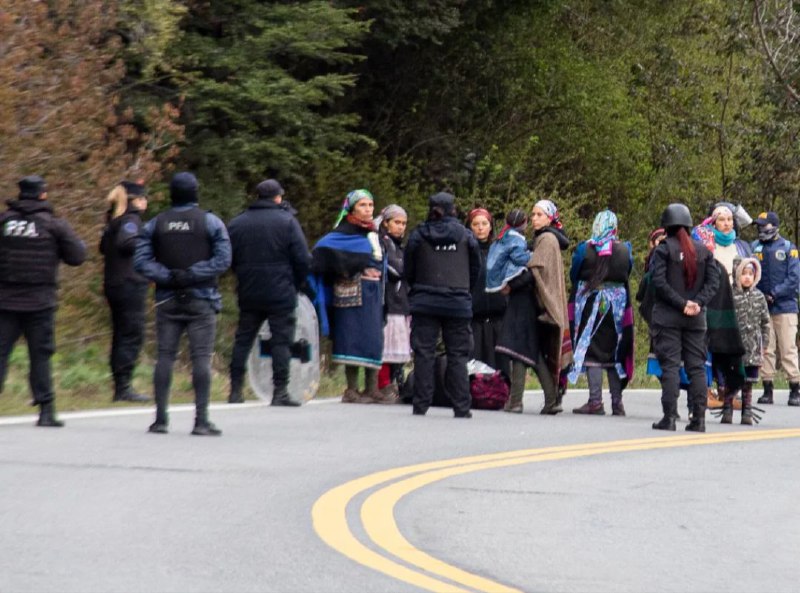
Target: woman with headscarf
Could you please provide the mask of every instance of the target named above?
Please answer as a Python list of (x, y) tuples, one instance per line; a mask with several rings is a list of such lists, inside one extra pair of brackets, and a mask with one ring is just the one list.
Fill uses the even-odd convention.
[(532, 208), (531, 223), (534, 232), (533, 251), (526, 271), (512, 280), (504, 291), (510, 296), (496, 350), (511, 358), (511, 382), (510, 395), (505, 410), (512, 413), (522, 413), (524, 388), (527, 368), (533, 368), (543, 389), (545, 404), (539, 413), (553, 415), (562, 412), (559, 385), (561, 371), (571, 360), (566, 289), (561, 252), (567, 248), (569, 242), (563, 232), (557, 209), (551, 200), (541, 200)]
[(734, 214), (734, 206), (726, 202), (720, 202), (714, 206), (710, 216), (702, 224), (710, 227), (713, 234), (714, 246), (714, 258), (724, 267), (730, 284), (733, 284), (734, 259), (751, 256), (752, 251), (750, 245), (739, 237), (740, 228)]
[[(342, 398), (342, 403), (394, 403), (395, 399), (378, 391), (377, 376), (382, 363), (383, 343), (383, 303), (386, 262), (373, 220), (374, 198), (367, 189), (358, 189), (347, 194), (334, 230), (321, 238), (312, 251), (312, 272), (317, 278), (317, 303), (325, 334), (328, 324), (327, 307), (331, 306), (330, 333), (333, 342), (332, 361), (344, 365), (347, 385)], [(365, 368), (364, 390), (358, 390), (359, 367)]]
[(602, 397), (603, 369), (607, 373), (612, 402), (612, 415), (626, 416), (621, 394), (633, 375), (633, 313), (628, 282), (633, 263), (631, 243), (618, 241), (618, 219), (612, 211), (604, 210), (596, 215), (592, 229), (592, 237), (578, 245), (573, 255), (570, 276), (572, 286), (570, 300), (570, 326), (573, 343), (574, 365), (567, 378), (574, 384), (581, 373), (586, 373), (589, 387), (589, 401), (572, 411), (577, 414), (605, 415)]
[(473, 338), (473, 351), (470, 358), (479, 360), (496, 369), (501, 370), (508, 375), (509, 371), (505, 357), (496, 353), (495, 349), (508, 299), (505, 295), (486, 292), (487, 259), (489, 250), (493, 242), (493, 218), (485, 208), (474, 208), (467, 216), (466, 225), (472, 232), (476, 239), (480, 248), (480, 270), (477, 282), (472, 291), (472, 317), (471, 326)]
[(386, 396), (398, 397), (404, 379), (403, 372), (404, 365), (411, 360), (410, 331), (410, 309), (407, 284), (403, 277), (404, 269), (403, 260), (404, 256), (403, 241), (407, 226), (408, 217), (406, 211), (396, 203), (385, 207), (376, 221), (383, 250), (386, 255), (387, 269), (385, 288), (385, 313), (383, 363), (379, 374), (378, 387)]
[(705, 308), (717, 291), (720, 279), (713, 256), (703, 244), (692, 239), (689, 234), (693, 225), (689, 209), (684, 204), (672, 203), (662, 212), (661, 223), (668, 236), (655, 250), (651, 261), (652, 281), (655, 293), (651, 329), (655, 350), (662, 372), (661, 381), (663, 418), (653, 424), (653, 429), (674, 431), (676, 427), (677, 403), (679, 392), (679, 371), (682, 361), (689, 380), (689, 399), (692, 416), (686, 430), (705, 433), (706, 389), (705, 367), (706, 353), (706, 323)]
[[(717, 289), (707, 304), (706, 311), (708, 352), (711, 365), (712, 375), (707, 382), (709, 388), (707, 404), (709, 408), (721, 408), (729, 393), (735, 393), (740, 389), (744, 380), (742, 358), (745, 350), (736, 315), (732, 287), (730, 283), (723, 281), (726, 277), (726, 268), (715, 256), (713, 262), (717, 269), (720, 281)], [(701, 243), (714, 255), (718, 247), (715, 241), (715, 228), (705, 225), (693, 228), (692, 238)], [(711, 378), (717, 382), (717, 393), (713, 393)]]

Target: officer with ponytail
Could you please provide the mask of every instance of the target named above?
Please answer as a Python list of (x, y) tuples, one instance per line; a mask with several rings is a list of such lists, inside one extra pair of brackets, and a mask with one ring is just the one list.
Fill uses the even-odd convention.
[(655, 300), (652, 315), (652, 335), (655, 352), (662, 370), (662, 398), (663, 418), (652, 425), (654, 429), (675, 431), (676, 425), (680, 367), (682, 362), (690, 383), (688, 392), (691, 418), (685, 430), (705, 433), (706, 389), (706, 326), (705, 307), (717, 291), (720, 280), (717, 266), (713, 263), (713, 255), (703, 244), (691, 238), (692, 218), (687, 205), (673, 202), (662, 212), (661, 225), (668, 236), (653, 252), (651, 263), (652, 282)]

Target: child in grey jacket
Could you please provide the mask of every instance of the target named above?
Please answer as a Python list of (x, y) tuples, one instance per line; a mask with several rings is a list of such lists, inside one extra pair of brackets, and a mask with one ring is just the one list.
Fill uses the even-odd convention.
[[(761, 266), (756, 258), (734, 259), (734, 281), (733, 285), (734, 303), (738, 325), (745, 348), (743, 359), (745, 374), (745, 382), (742, 388), (742, 409), (741, 424), (750, 425), (759, 420), (760, 416), (754, 413), (752, 405), (752, 395), (753, 385), (757, 382), (764, 351), (768, 343), (770, 332), (770, 317), (766, 298), (756, 286), (761, 278)], [(734, 392), (725, 395), (721, 423), (732, 424)]]

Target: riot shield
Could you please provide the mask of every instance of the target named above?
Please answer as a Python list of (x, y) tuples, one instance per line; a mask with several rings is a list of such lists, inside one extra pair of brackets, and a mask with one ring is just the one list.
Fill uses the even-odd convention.
[[(313, 305), (305, 294), (299, 294), (297, 307), (295, 311), (297, 322), (290, 366), (289, 395), (295, 401), (306, 402), (315, 396), (319, 387), (320, 377), (320, 347), (318, 319)], [(265, 401), (271, 401), (273, 394), (272, 371), (272, 358), (270, 352), (270, 337), (269, 325), (266, 320), (260, 330), (248, 360), (248, 382), (258, 398)]]

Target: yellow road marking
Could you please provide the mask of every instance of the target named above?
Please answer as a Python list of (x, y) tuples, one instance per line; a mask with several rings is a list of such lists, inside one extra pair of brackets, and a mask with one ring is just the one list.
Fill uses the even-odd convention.
[[(604, 454), (724, 443), (794, 438), (800, 437), (800, 428), (779, 430), (670, 436), (530, 449), (436, 461), (382, 471), (348, 482), (329, 491), (317, 500), (312, 511), (314, 527), (321, 539), (334, 549), (355, 561), (395, 578), (436, 593), (467, 593), (461, 586), (477, 591), (497, 593), (521, 593), (517, 589), (455, 567), (435, 558), (416, 548), (403, 537), (394, 519), (394, 508), (402, 497), (422, 487), (447, 478), (472, 472), (523, 464)], [(366, 533), (378, 547), (408, 564), (429, 574), (412, 569), (370, 549), (354, 536), (347, 521), (347, 506), (359, 495), (377, 486), (391, 483), (372, 493), (362, 504), (361, 519)], [(446, 579), (433, 578), (430, 574)]]

